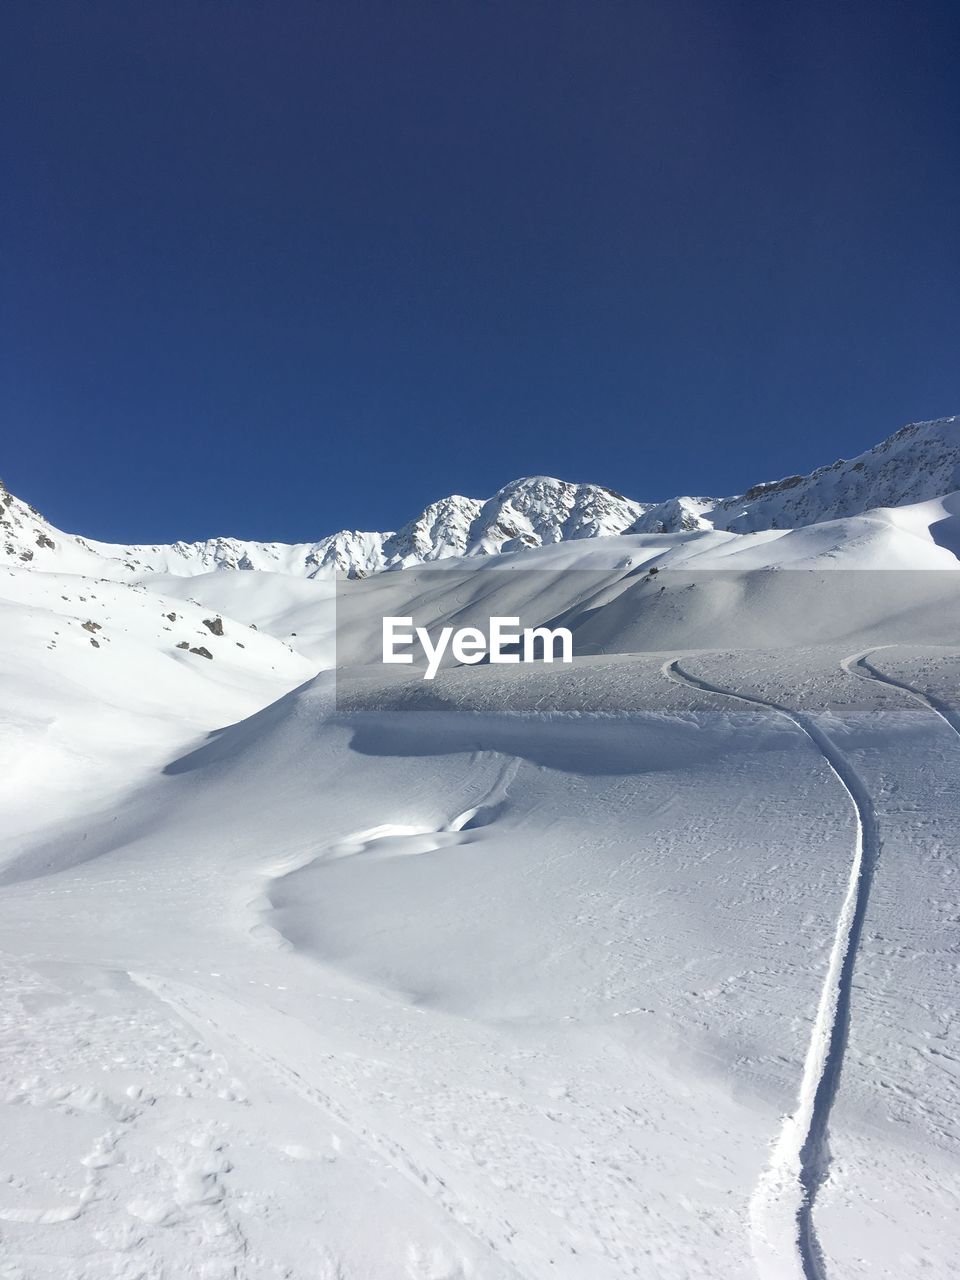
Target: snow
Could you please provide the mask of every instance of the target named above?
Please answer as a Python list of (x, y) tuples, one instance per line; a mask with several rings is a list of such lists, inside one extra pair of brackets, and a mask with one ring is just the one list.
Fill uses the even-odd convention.
[(317, 665), (326, 668), (335, 666), (336, 650), (335, 581), (328, 577), (305, 579), (281, 573), (262, 571), (234, 573), (214, 571), (203, 575), (149, 574), (141, 582), (151, 591), (184, 601), (199, 601), (288, 644)]
[[(138, 778), (151, 776), (171, 755), (206, 732), (238, 720), (316, 673), (317, 665), (271, 637), (226, 619), (222, 636), (213, 635), (203, 619), (213, 620), (216, 611), (151, 593), (133, 585), (23, 569), (0, 569), (0, 622), (3, 628), (3, 660), (0, 677), (3, 716), (0, 725), (0, 791), (6, 837), (33, 841), (46, 826), (95, 812)], [(178, 642), (213, 653), (211, 660), (177, 647)]]
[[(482, 518), (511, 510), (515, 531), (486, 556), (443, 534), (453, 510), (435, 511), (418, 530), (409, 567), (345, 582), (304, 574), (299, 551), (234, 572), (171, 550), (112, 577), (110, 557), (77, 544), (0, 570), (3, 663), (0, 672), (0, 1275), (6, 1280), (166, 1280), (173, 1277), (319, 1280), (818, 1280), (952, 1276), (960, 1239), (960, 1004), (957, 993), (960, 562), (957, 494), (919, 494), (911, 474), (899, 486), (918, 500), (786, 528), (618, 533), (578, 495), (538, 477)], [(428, 686), (407, 669), (381, 669), (369, 644), (383, 614), (427, 613), (441, 626), (477, 611), (565, 619), (581, 655), (570, 665), (444, 667)], [(900, 457), (917, 433), (877, 457)]]
[[(931, 502), (960, 490), (960, 416), (907, 425), (868, 452), (803, 475), (752, 486), (741, 495), (724, 498), (675, 497), (659, 503), (639, 502), (600, 485), (571, 483), (546, 476), (525, 477), (507, 484), (485, 502), (458, 494), (439, 499), (396, 532), (339, 531), (313, 542), (287, 544), (220, 537), (168, 545), (113, 545), (63, 533), (0, 484), (0, 556), (36, 567), (127, 580), (153, 574), (193, 575), (223, 570), (274, 572), (313, 578), (345, 573), (353, 577), (455, 557), (482, 557), (628, 533), (679, 533), (711, 529), (743, 533), (794, 529), (894, 507)], [(954, 553), (957, 543), (942, 543), (935, 533), (933, 539)]]

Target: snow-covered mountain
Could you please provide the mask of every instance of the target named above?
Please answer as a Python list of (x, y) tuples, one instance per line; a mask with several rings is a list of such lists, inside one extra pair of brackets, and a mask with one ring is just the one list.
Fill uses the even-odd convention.
[(161, 573), (189, 576), (217, 569), (267, 570), (311, 578), (334, 570), (356, 576), (456, 556), (485, 556), (574, 540), (637, 533), (716, 529), (739, 533), (800, 527), (871, 510), (926, 501), (960, 489), (960, 416), (908, 425), (866, 453), (819, 468), (811, 474), (752, 485), (741, 494), (725, 498), (678, 497), (657, 503), (635, 501), (604, 487), (537, 476), (514, 480), (486, 501), (455, 494), (435, 502), (399, 530), (391, 532), (340, 531), (310, 543), (289, 544), (220, 537), (200, 542), (159, 545), (122, 545), (97, 542), (61, 532), (0, 484), (0, 561), (32, 564), (43, 569), (125, 578)]
[(868, 510), (920, 503), (960, 489), (960, 416), (907, 425), (870, 450), (850, 460), (841, 459), (806, 476), (795, 475), (775, 481), (754, 484), (741, 495), (720, 499), (683, 497), (645, 509), (636, 526), (636, 531), (673, 531), (692, 528), (713, 528), (742, 533), (768, 529), (796, 528), (833, 519), (859, 515)]
[(200, 542), (159, 545), (122, 545), (103, 543), (64, 533), (51, 525), (35, 509), (0, 488), (0, 552), (10, 560), (47, 569), (92, 573), (121, 578), (159, 572), (188, 576), (216, 569), (263, 570), (313, 577), (335, 570), (356, 576), (454, 556), (485, 555), (557, 543), (568, 539), (616, 535), (631, 526), (646, 508), (598, 485), (569, 483), (546, 477), (529, 477), (512, 482), (486, 502), (454, 494), (429, 506), (397, 532), (340, 531), (315, 542), (297, 544), (267, 543), (220, 537)]
[[(959, 1245), (960, 1035), (956, 993), (960, 727), (960, 486), (957, 419), (913, 426), (859, 459), (723, 500), (679, 498), (652, 508), (598, 488), (539, 478), (516, 481), (489, 500), (445, 498), (395, 534), (347, 533), (296, 547), (229, 540), (124, 548), (64, 535), (3, 490), (0, 587), (0, 1274), (40, 1280), (158, 1280), (189, 1275), (239, 1280), (779, 1280), (953, 1278)], [(574, 663), (444, 665), (434, 684), (379, 660), (383, 616), (411, 614), (437, 628), (481, 622), (478, 612), (570, 627)], [(334, 585), (330, 566), (352, 571), (407, 566)]]

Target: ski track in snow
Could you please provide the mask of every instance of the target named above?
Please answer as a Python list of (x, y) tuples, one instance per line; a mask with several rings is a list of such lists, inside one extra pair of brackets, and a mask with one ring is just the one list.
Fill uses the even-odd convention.
[[(235, 1028), (235, 1020), (245, 1021), (248, 1013), (239, 1006), (231, 1010), (228, 1001), (148, 973), (130, 973), (131, 980), (159, 999), (187, 1024), (203, 1035), (213, 1034), (238, 1048), (243, 1055), (259, 1063), (278, 1084), (317, 1108), (352, 1136), (366, 1152), (373, 1168), (382, 1163), (421, 1193), (426, 1194), (453, 1222), (519, 1280), (519, 1274), (503, 1255), (512, 1237), (512, 1228), (503, 1222), (484, 1225), (481, 1208), (470, 1205), (449, 1186), (444, 1176), (430, 1168), (399, 1141), (351, 1113), (329, 1093), (305, 1077), (300, 1070), (284, 1061), (248, 1035), (239, 1034)], [(204, 1003), (223, 1010), (223, 1021), (200, 1007)]]
[[(762, 1275), (769, 1280), (787, 1280), (788, 1276), (811, 1280), (826, 1280), (827, 1272), (812, 1217), (816, 1198), (829, 1170), (828, 1128), (830, 1113), (838, 1088), (848, 1036), (854, 967), (880, 844), (876, 814), (867, 788), (834, 743), (810, 718), (782, 704), (724, 688), (685, 673), (676, 659), (665, 662), (661, 670), (668, 679), (693, 689), (769, 710), (793, 722), (817, 749), (849, 797), (856, 817), (856, 840), (847, 887), (837, 921), (832, 948), (804, 1064), (796, 1109), (783, 1123), (769, 1163), (750, 1201), (750, 1220), (754, 1256)], [(784, 1239), (789, 1232), (789, 1250), (785, 1252)]]
[(876, 646), (843, 659), (840, 665), (848, 674), (862, 680), (881, 683), (905, 693), (912, 699), (932, 712), (960, 738), (960, 714), (940, 699), (917, 688), (880, 671), (868, 659), (879, 650), (899, 647), (894, 645)]

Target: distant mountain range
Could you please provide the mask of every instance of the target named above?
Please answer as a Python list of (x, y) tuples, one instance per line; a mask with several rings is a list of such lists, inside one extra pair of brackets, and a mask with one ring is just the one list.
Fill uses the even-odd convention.
[(739, 533), (796, 528), (876, 509), (926, 501), (960, 490), (960, 416), (908, 425), (860, 456), (822, 467), (809, 474), (753, 485), (741, 494), (728, 498), (679, 497), (656, 503), (636, 501), (604, 487), (537, 476), (514, 480), (486, 501), (458, 495), (439, 499), (397, 532), (341, 531), (309, 543), (291, 544), (257, 542), (225, 537), (155, 546), (104, 544), (60, 531), (0, 484), (0, 562), (113, 578), (139, 577), (154, 572), (188, 576), (219, 569), (276, 571), (308, 578), (335, 571), (357, 576), (455, 556), (486, 556), (574, 540), (634, 533), (716, 529)]

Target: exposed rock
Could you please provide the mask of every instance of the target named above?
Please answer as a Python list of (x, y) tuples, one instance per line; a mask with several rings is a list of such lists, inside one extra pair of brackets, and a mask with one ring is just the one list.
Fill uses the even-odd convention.
[(91, 620), (87, 620), (82, 624), (82, 628), (92, 633), (102, 629), (101, 624), (95, 622)]
[(189, 650), (190, 646), (188, 641), (180, 641), (175, 647), (181, 650)]
[(191, 647), (188, 652), (210, 659), (213, 657), (212, 653), (203, 646)]
[(223, 622), (219, 615), (212, 619), (203, 619), (203, 623), (210, 631), (214, 635), (219, 637), (224, 635)]

